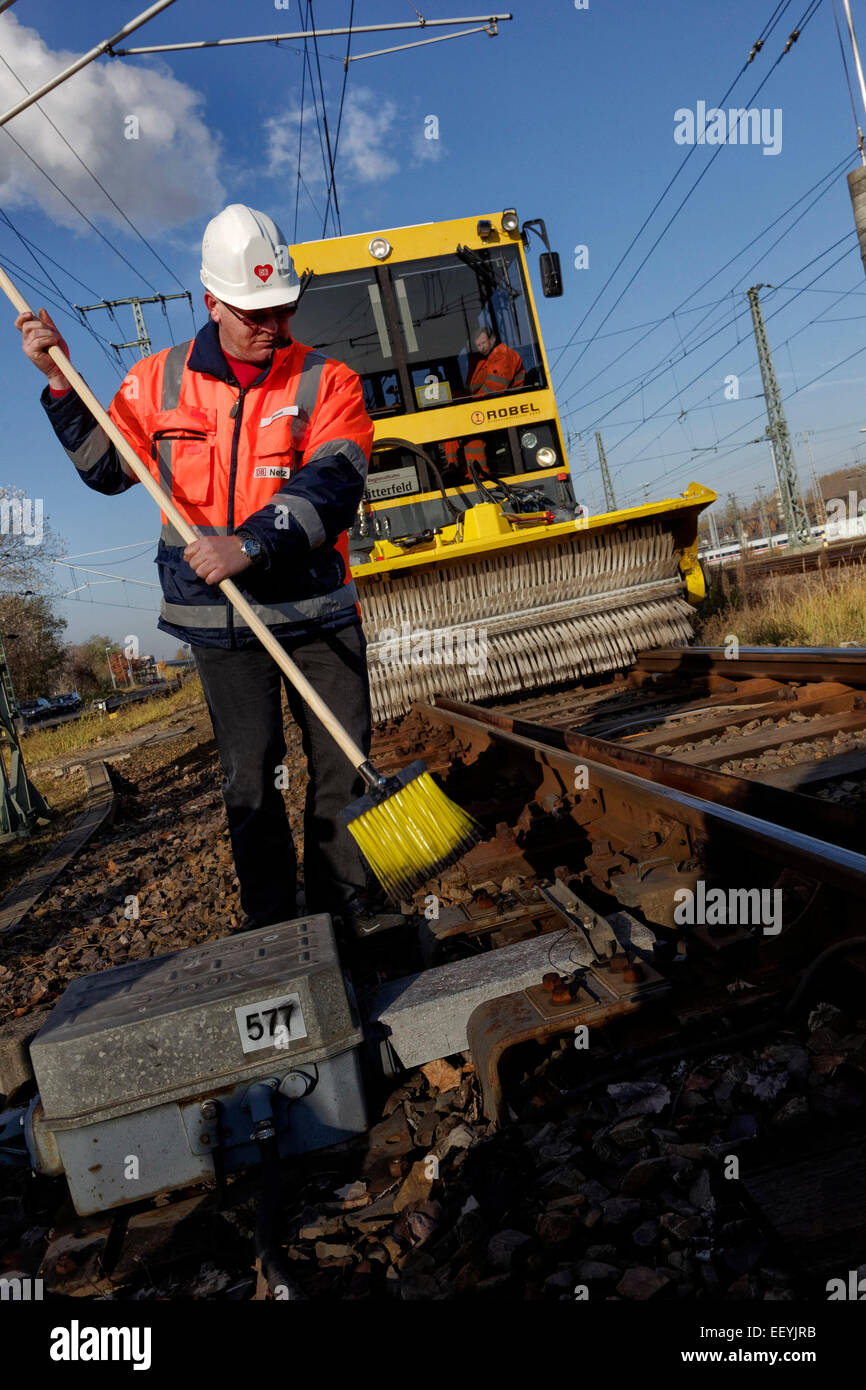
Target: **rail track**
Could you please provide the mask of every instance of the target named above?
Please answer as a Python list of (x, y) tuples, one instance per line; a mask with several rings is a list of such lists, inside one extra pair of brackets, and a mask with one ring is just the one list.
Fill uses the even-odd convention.
[[(510, 952), (540, 940), (552, 968), (473, 1007), (463, 1026), (469, 1070), (453, 1103), (468, 1134), (509, 1145), (509, 1120), (580, 1113), (586, 1097), (636, 1081), (657, 1057), (718, 1057), (752, 1044), (787, 1048), (809, 1005), (824, 999), (856, 1018), (866, 966), (862, 921), (866, 866), (854, 791), (832, 799), (866, 770), (861, 731), (866, 731), (866, 651), (741, 650), (736, 662), (717, 649), (664, 649), (642, 654), (625, 677), (579, 690), (552, 691), (489, 708), (442, 699), (376, 730), (376, 763), (391, 771), (422, 755), (453, 797), (475, 814), (484, 833), (473, 850), (416, 898), (417, 942), (403, 931), (343, 944), (363, 1010), (389, 982), (442, 970), (470, 971), (479, 960), (508, 962)], [(400, 1070), (400, 1038), (381, 1036), (396, 1076), (383, 1082), (386, 1108), (357, 1172), (349, 1154), (339, 1164), (348, 1182), (363, 1178), (376, 1207), (431, 1147), (447, 1145), (435, 1127), (441, 1100), (419, 1098), (414, 1070)], [(29, 980), (46, 976), (38, 942), (70, 954), (72, 975), (118, 962), (99, 953), (116, 934), (108, 917), (76, 923), (63, 877), (59, 880), (56, 928), (22, 932), (21, 991), (10, 996), (19, 1030), (29, 1011)], [(309, 1271), (311, 1294), (325, 1275), (339, 1283), (366, 1260), (359, 1227), (338, 1254), (317, 1252)], [(122, 813), (106, 851), (92, 845), (86, 856), (122, 868), (125, 839), (138, 835), (136, 856), (148, 851), (139, 813), (125, 830)], [(137, 958), (166, 950), (166, 906), (151, 923), (146, 894), (135, 934)], [(81, 1268), (55, 1240), (44, 1260), (57, 1292), (81, 1281)], [(208, 940), (208, 932), (180, 920), (172, 923), (171, 947)], [(853, 1259), (862, 1224), (855, 1221), (833, 1258)], [(103, 1263), (86, 1274), (98, 1292), (114, 1287)], [(413, 1119), (398, 1151), (393, 1142), (401, 1105)], [(595, 1040), (585, 1060), (571, 1046), (582, 1030)], [(78, 932), (88, 949), (76, 957), (67, 944)], [(369, 1017), (371, 1036), (389, 1033), (373, 1011)], [(301, 1236), (295, 1253), (302, 1271), (307, 1257)], [(861, 1144), (857, 1126), (838, 1142)], [(158, 820), (154, 837), (164, 842), (171, 834)], [(345, 1217), (326, 1205), (326, 1224)], [(723, 911), (706, 912), (711, 893)], [(781, 769), (761, 762), (792, 757)], [(190, 875), (203, 874), (193, 852)], [(189, 765), (206, 772), (207, 756)], [(119, 904), (131, 884), (118, 883)], [(192, 807), (203, 799), (194, 781)], [(602, 1137), (599, 1153), (614, 1152)]]

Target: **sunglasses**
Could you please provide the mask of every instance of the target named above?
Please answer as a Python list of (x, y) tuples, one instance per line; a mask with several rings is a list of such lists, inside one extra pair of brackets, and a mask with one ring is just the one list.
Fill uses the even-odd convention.
[(220, 301), (233, 315), (248, 327), (259, 327), (272, 318), (281, 319), (291, 317), (295, 314), (297, 306), (293, 304), (252, 311), (241, 312), (223, 301)]

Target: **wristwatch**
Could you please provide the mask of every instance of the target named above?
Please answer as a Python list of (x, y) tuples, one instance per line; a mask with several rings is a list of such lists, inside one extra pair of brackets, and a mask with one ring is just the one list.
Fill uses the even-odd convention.
[(252, 537), (244, 537), (242, 532), (237, 532), (236, 535), (243, 537), (241, 549), (243, 554), (254, 564), (260, 563), (264, 559), (264, 554), (262, 546), (259, 541)]

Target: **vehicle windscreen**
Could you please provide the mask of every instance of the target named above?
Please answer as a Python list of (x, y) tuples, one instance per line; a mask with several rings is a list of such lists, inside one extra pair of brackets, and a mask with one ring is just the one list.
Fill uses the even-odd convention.
[(361, 270), (314, 277), (292, 322), (293, 338), (350, 365), (363, 379), (366, 408), (372, 416), (433, 409), (477, 395), (485, 359), (476, 342), (479, 332), (490, 334), (510, 351), (498, 357), (507, 364), (506, 391), (529, 389), (545, 385), (540, 351), (529, 308), (517, 247), (505, 245)]

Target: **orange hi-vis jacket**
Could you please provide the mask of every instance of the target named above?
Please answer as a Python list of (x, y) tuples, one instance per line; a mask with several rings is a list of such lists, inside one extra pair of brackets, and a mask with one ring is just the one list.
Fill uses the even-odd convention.
[(487, 356), (480, 359), (473, 370), (468, 386), (470, 395), (478, 397), (495, 394), (522, 387), (525, 381), (525, 371), (521, 357), (515, 350), (502, 343), (498, 343)]
[[(240, 389), (220, 348), (217, 326), (209, 322), (193, 340), (145, 358), (132, 368), (110, 406), (111, 417), (189, 522), (205, 535), (242, 534), (260, 541), (264, 559), (235, 578), (256, 612), (278, 637), (358, 621), (357, 595), (350, 574), (346, 530), (353, 522), (363, 493), (373, 433), (358, 375), (345, 365), (296, 342), (277, 350), (252, 385)], [(187, 642), (203, 646), (244, 647), (258, 643), (216, 586), (205, 584), (183, 559), (184, 541), (164, 516), (157, 558), (163, 594), (159, 627)], [(120, 493), (137, 481), (104, 432), (73, 391), (54, 399), (46, 389), (41, 399), (62, 444), (88, 485), (106, 494)]]
[[(518, 389), (525, 384), (525, 369), (520, 355), (513, 349), (499, 342), (486, 357), (480, 357), (471, 373), (467, 388), (472, 397), (481, 397)], [(486, 461), (486, 450), (483, 440), (474, 438), (464, 441), (464, 454), (467, 464), (471, 462), (482, 467)], [(442, 445), (446, 464), (452, 468), (458, 461), (459, 440), (445, 440)], [(467, 469), (465, 476), (470, 476)]]

